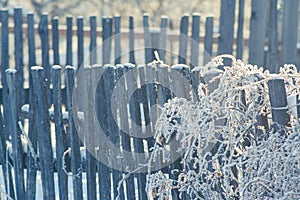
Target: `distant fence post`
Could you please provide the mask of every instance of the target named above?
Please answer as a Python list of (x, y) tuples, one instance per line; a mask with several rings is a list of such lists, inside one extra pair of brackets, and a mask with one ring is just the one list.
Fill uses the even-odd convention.
[[(277, 73), (279, 72), (278, 59), (278, 33), (277, 22), (278, 24), (277, 17), (277, 0), (271, 0), (270, 3), (270, 14), (268, 20), (269, 18), (269, 27), (268, 32), (269, 30), (268, 37), (269, 35), (268, 53), (267, 57), (268, 57), (267, 61), (267, 65), (266, 68), (272, 73)], [(291, 21), (287, 22), (290, 23)], [(297, 15), (296, 19), (298, 17)], [(295, 32), (297, 30), (296, 28)], [(295, 46), (296, 48), (296, 43)]]
[(242, 60), (243, 58), (244, 36), (244, 14), (245, 0), (239, 0), (238, 17), (238, 26), (237, 35), (236, 58), (237, 58)]
[(200, 14), (198, 13), (194, 13), (192, 17), (192, 34), (190, 42), (191, 48), (191, 52), (190, 65), (191, 69), (192, 69), (197, 66), (198, 66), (199, 60), (199, 53), (200, 35)]
[(168, 19), (167, 16), (161, 16), (160, 29), (159, 38), (158, 47), (158, 51), (160, 59), (160, 60), (165, 61), (166, 51), (167, 32)]
[(265, 40), (267, 16), (266, 12), (267, 8), (267, 1), (256, 0), (252, 0), (251, 2), (252, 12), (251, 11), (250, 28), (249, 49), (249, 63), (263, 67), (264, 63), (264, 54)]
[(82, 66), (84, 59), (84, 41), (83, 22), (83, 18), (81, 15), (79, 18), (78, 16), (76, 23), (77, 21), (77, 48), (78, 46), (77, 53), (77, 69), (80, 70), (78, 69)]
[[(134, 44), (134, 23), (133, 16), (130, 16), (129, 19), (129, 63), (135, 64), (135, 59)], [(144, 47), (146, 48), (146, 46)], [(146, 51), (146, 49), (144, 50)]]
[(71, 16), (67, 16), (66, 19), (67, 28), (66, 37), (66, 65), (73, 65), (73, 56), (72, 47), (73, 41), (72, 43), (73, 29), (73, 17)]
[(114, 40), (115, 44), (114, 51), (114, 62), (115, 66), (117, 64), (121, 64), (121, 31), (120, 33), (121, 25), (121, 17), (119, 16), (115, 16), (114, 19)]
[[(284, 9), (283, 20), (282, 41), (282, 60), (281, 65), (289, 63), (290, 64), (296, 64), (297, 62), (297, 45), (298, 25), (298, 20), (299, 16), (298, 12), (299, 2), (298, 0), (284, 0), (284, 5), (283, 3)], [(298, 70), (300, 70), (300, 66), (298, 66)]]
[(152, 53), (151, 48), (152, 40), (149, 28), (149, 18), (148, 14), (144, 14), (143, 17), (144, 36), (145, 53), (145, 64), (147, 64), (151, 62), (152, 60)]
[(54, 17), (52, 20), (52, 41), (53, 57), (53, 63), (54, 65), (58, 65), (60, 64), (60, 60), (59, 43), (59, 38), (58, 21), (58, 17)]
[(111, 49), (112, 43), (111, 45), (112, 39), (112, 18), (110, 17), (103, 17), (102, 20), (102, 29), (103, 27), (102, 40), (103, 47), (102, 52), (102, 57), (103, 65), (108, 64), (110, 64), (111, 54)]
[(207, 64), (211, 59), (213, 46), (213, 22), (214, 18), (212, 17), (208, 17), (206, 18), (205, 31), (204, 45), (203, 60), (203, 65)]
[(235, 15), (235, 1), (237, 0), (221, 0), (220, 22), (220, 26), (219, 29), (220, 35), (218, 39), (218, 55), (223, 54), (232, 54), (233, 48), (234, 27)]
[(90, 65), (96, 64), (97, 62), (97, 48), (96, 50), (97, 44), (97, 32), (96, 27), (97, 29), (96, 20), (96, 16), (90, 16), (90, 45), (89, 47)]
[(28, 13), (27, 16), (28, 33), (27, 31), (28, 39), (28, 64), (29, 70), (31, 66), (35, 66), (36, 64), (36, 54), (35, 49), (36, 51), (35, 44), (35, 40), (34, 23), (34, 14), (32, 13)]
[(180, 24), (180, 30), (179, 47), (178, 64), (186, 64), (187, 53), (188, 37), (189, 18), (190, 17), (186, 14), (184, 14), (184, 16), (182, 16)]
[(23, 51), (23, 27), (22, 29), (23, 21), (23, 16), (22, 9), (20, 8), (14, 8), (14, 52), (15, 64), (15, 68), (17, 71), (16, 77), (17, 85), (17, 92), (18, 94), (17, 99), (18, 97), (17, 106), (16, 104), (19, 113), (21, 107), (24, 103), (25, 101), (24, 86), (24, 65), (23, 56), (24, 58)]

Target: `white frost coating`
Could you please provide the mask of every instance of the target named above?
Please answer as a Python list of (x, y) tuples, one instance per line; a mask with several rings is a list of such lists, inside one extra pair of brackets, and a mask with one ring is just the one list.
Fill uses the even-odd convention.
[(78, 111), (77, 114), (77, 116), (80, 121), (84, 121), (84, 112)]
[(59, 70), (62, 68), (60, 65), (54, 65), (53, 64), (52, 69)]
[(29, 108), (30, 108), (29, 104), (26, 104), (21, 107), (22, 112), (27, 113), (29, 113)]
[(178, 64), (174, 65), (170, 68), (173, 69), (178, 70), (178, 71), (188, 68), (185, 64)]
[(37, 71), (39, 70), (42, 70), (44, 68), (40, 66), (33, 66), (29, 69)]
[(68, 65), (64, 68), (67, 69), (71, 69), (75, 70), (76, 68), (72, 66)]
[(18, 71), (15, 69), (6, 69), (5, 72), (10, 74), (14, 74)]

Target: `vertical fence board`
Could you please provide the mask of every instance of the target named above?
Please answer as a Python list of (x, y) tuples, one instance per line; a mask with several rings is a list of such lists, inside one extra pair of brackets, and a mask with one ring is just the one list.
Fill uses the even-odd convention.
[(84, 80), (81, 84), (85, 92), (83, 93), (84, 109), (83, 107), (84, 113), (84, 123), (83, 123), (85, 135), (86, 155), (86, 166), (87, 188), (87, 199), (91, 200), (96, 199), (97, 195), (96, 188), (96, 164), (94, 156), (95, 156), (95, 133), (94, 124), (95, 120), (93, 114), (93, 108), (95, 106), (91, 104), (90, 98), (94, 95), (93, 93), (95, 85), (97, 71), (89, 66), (83, 66)]
[(53, 57), (53, 65), (58, 65), (60, 64), (60, 60), (59, 43), (59, 38), (58, 21), (58, 17), (54, 17), (52, 20), (52, 41)]
[[(107, 110), (107, 102), (108, 100), (105, 94), (104, 81), (105, 72), (104, 67), (103, 67), (99, 65), (95, 65), (92, 67), (97, 67), (102, 75), (99, 81), (98, 82), (95, 99), (101, 102), (102, 103), (96, 104), (96, 108), (97, 118), (100, 119), (106, 119), (104, 120), (99, 120), (95, 123), (99, 123), (101, 128), (106, 135), (108, 134), (108, 124), (107, 117), (108, 119)], [(110, 169), (106, 165), (101, 162), (98, 162), (98, 169), (99, 189), (100, 199), (111, 199), (111, 178)], [(99, 145), (101, 145), (101, 138), (99, 138)]]
[(278, 57), (278, 35), (277, 22), (278, 24), (277, 17), (277, 0), (271, 0), (270, 2), (270, 6), (269, 25), (269, 34), (268, 32), (269, 37), (268, 54), (267, 69), (272, 73), (277, 73), (279, 72)]
[(23, 23), (23, 18), (22, 9), (20, 8), (14, 8), (14, 50), (15, 68), (17, 71), (16, 77), (17, 85), (17, 91), (18, 95), (17, 106), (16, 104), (19, 113), (20, 112), (21, 106), (24, 104), (25, 100), (23, 85), (24, 83), (24, 75), (23, 48), (23, 31), (22, 27)]
[(134, 23), (133, 16), (130, 16), (129, 19), (129, 63), (131, 63), (135, 64), (135, 58), (134, 43)]
[(159, 39), (158, 46), (159, 44), (158, 49), (158, 51), (160, 59), (160, 60), (165, 61), (166, 51), (167, 32), (168, 20), (167, 16), (163, 16), (161, 17), (160, 28)]
[[(284, 9), (282, 37), (282, 60), (281, 64), (285, 64), (288, 63), (292, 64), (296, 64), (297, 60), (297, 45), (298, 25), (298, 9), (299, 1), (297, 0), (285, 0), (284, 3)], [(298, 71), (300, 68), (300, 66), (298, 66)]]
[[(5, 70), (9, 68), (9, 38), (8, 17), (9, 17), (7, 9), (1, 9), (1, 64), (1, 76), (2, 92), (3, 114), (3, 118), (6, 119), (10, 119), (10, 102), (9, 98), (8, 87), (6, 78), (6, 74)], [(9, 164), (7, 169), (5, 165), (2, 165), (3, 169), (5, 186), (6, 188), (6, 192), (13, 198), (15, 198), (12, 178), (11, 171), (11, 167)], [(8, 141), (11, 130), (9, 129), (9, 125), (10, 121), (8, 120), (4, 120), (4, 128), (3, 145), (5, 146), (4, 151), (3, 158), (7, 161), (6, 145), (6, 141)]]
[(286, 92), (284, 80), (282, 79), (275, 79), (268, 81), (270, 100), (272, 111), (272, 119), (274, 123), (278, 123), (278, 125), (280, 125), (287, 126), (290, 120), (289, 117), (288, 113)]
[(192, 17), (192, 29), (191, 44), (190, 42), (191, 48), (191, 55), (190, 64), (192, 70), (195, 66), (198, 66), (199, 60), (199, 53), (200, 35), (200, 14), (198, 13), (194, 13)]
[(238, 17), (238, 22), (237, 39), (236, 55), (236, 59), (237, 58), (242, 60), (243, 58), (244, 39), (243, 32), (244, 34), (244, 14), (245, 0), (239, 0)]
[(45, 70), (41, 67), (31, 67), (31, 71), (34, 84), (33, 83), (34, 92), (34, 96), (36, 100), (36, 108), (35, 119), (40, 119), (36, 121), (36, 130), (38, 130), (37, 134), (40, 162), (41, 168), (43, 195), (43, 199), (47, 200), (50, 199), (54, 199), (55, 197), (53, 171), (54, 173), (53, 164), (53, 155), (51, 142), (50, 131), (49, 117), (47, 97), (47, 90), (45, 90), (48, 86), (45, 80), (45, 76), (44, 72)]
[(212, 17), (207, 17), (206, 19), (205, 30), (204, 47), (204, 53), (203, 57), (204, 57), (203, 61), (203, 65), (207, 64), (211, 59), (212, 54), (213, 42), (213, 22), (214, 18)]
[(253, 0), (251, 1), (252, 13), (251, 11), (250, 27), (249, 48), (249, 63), (253, 64), (254, 65), (263, 66), (264, 64), (264, 49), (265, 43), (266, 23), (266, 19), (267, 1)]
[[(123, 151), (131, 152), (132, 147), (130, 142), (129, 121), (128, 122), (129, 117), (127, 108), (128, 100), (127, 95), (127, 91), (125, 85), (126, 81), (125, 76), (125, 72), (126, 74), (127, 70), (124, 66), (120, 65), (117, 65), (116, 80), (117, 81), (122, 81), (119, 89), (120, 93), (118, 94), (121, 98), (117, 101), (119, 102), (118, 108), (119, 106), (120, 127), (120, 134), (122, 138), (122, 145)], [(125, 180), (126, 184), (126, 189), (127, 199), (131, 200), (135, 200), (135, 193), (134, 180), (134, 176), (130, 176)], [(124, 172), (128, 170), (125, 169), (132, 164), (133, 154), (132, 157), (123, 161), (123, 167)], [(125, 194), (121, 194), (123, 193), (121, 192), (120, 199), (125, 198)], [(121, 190), (122, 192), (122, 187)]]
[(78, 54), (77, 57), (77, 66), (78, 70), (83, 64), (84, 58), (84, 39), (83, 24), (84, 26), (83, 21), (83, 17), (78, 17), (77, 20), (77, 49), (78, 47), (77, 54)]
[[(37, 136), (35, 124), (35, 111), (33, 89), (33, 84), (32, 75), (33, 74), (29, 73), (29, 112), (28, 137), (32, 145), (34, 153), (36, 154), (37, 150), (37, 139), (36, 141)], [(36, 183), (37, 161), (35, 155), (34, 156), (32, 152), (27, 154), (27, 170), (26, 193), (26, 199), (29, 200), (34, 199), (36, 195)], [(30, 69), (31, 67), (36, 65), (35, 41), (34, 24), (34, 14), (32, 13), (28, 13), (27, 15), (28, 33), (27, 31), (28, 39), (28, 68)]]
[(121, 37), (120, 33), (121, 25), (121, 17), (119, 16), (115, 16), (114, 19), (114, 31), (115, 29), (114, 34), (115, 34), (114, 36), (115, 44), (114, 53), (115, 51), (114, 56), (114, 63), (116, 64), (120, 64), (121, 62)]
[(68, 120), (68, 125), (67, 130), (70, 137), (71, 145), (70, 143), (71, 149), (71, 168), (73, 179), (73, 195), (75, 200), (83, 200), (82, 185), (82, 167), (81, 162), (80, 145), (80, 141), (79, 137), (76, 132), (76, 130), (74, 126), (73, 115), (76, 114), (77, 116), (77, 113), (74, 109), (73, 111), (72, 93), (74, 85), (75, 72), (75, 68), (68, 65), (65, 69), (67, 96), (68, 102), (67, 100)]
[(97, 60), (97, 48), (96, 50), (97, 42), (97, 32), (96, 27), (97, 29), (96, 20), (96, 16), (90, 16), (90, 44), (89, 48), (90, 60), (90, 65), (96, 64)]
[(151, 62), (152, 61), (151, 57), (152, 59), (152, 55), (151, 44), (152, 44), (150, 31), (149, 28), (149, 18), (148, 14), (144, 14), (143, 17), (144, 36), (145, 55), (145, 64), (147, 64)]
[(235, 11), (235, 0), (221, 0), (221, 4), (220, 23), (220, 35), (218, 39), (218, 55), (223, 54), (232, 54), (233, 48), (234, 29)]
[(27, 20), (28, 30), (27, 34), (28, 40), (28, 67), (35, 66), (36, 64), (36, 56), (35, 49), (36, 51), (35, 44), (35, 40), (34, 23), (34, 14), (32, 13), (28, 13), (27, 16)]
[[(130, 134), (141, 134), (142, 132), (141, 122), (140, 99), (139, 100), (140, 95), (140, 91), (138, 88), (138, 72), (136, 69), (135, 65), (131, 64), (124, 65), (130, 73), (126, 73), (126, 79), (128, 91), (128, 95), (130, 115), (132, 133)], [(135, 176), (137, 180), (138, 198), (139, 199), (147, 199), (146, 195), (144, 191), (145, 187), (145, 174), (140, 173), (136, 173)], [(133, 138), (134, 153), (144, 153), (143, 138), (139, 138), (135, 136)], [(141, 160), (136, 156), (135, 159), (136, 164), (139, 164), (145, 162)]]
[(102, 26), (103, 30), (102, 34), (103, 50), (102, 48), (103, 54), (102, 55), (103, 65), (106, 64), (110, 64), (111, 54), (112, 33), (112, 18), (108, 17), (103, 17), (102, 20)]
[(25, 193), (24, 179), (23, 162), (23, 152), (21, 140), (20, 134), (21, 136), (20, 130), (18, 127), (18, 116), (19, 112), (18, 105), (18, 86), (17, 75), (17, 71), (13, 69), (7, 69), (6, 72), (6, 76), (9, 89), (9, 97), (11, 104), (10, 108), (11, 124), (10, 124), (12, 132), (11, 131), (12, 139), (13, 163), (14, 167), (14, 175), (16, 191), (16, 197), (17, 199), (21, 199), (24, 197)]
[(179, 50), (178, 61), (179, 64), (186, 64), (187, 60), (187, 54), (188, 36), (188, 32), (189, 20), (189, 16), (185, 14), (181, 19), (180, 26), (179, 46)]
[(67, 30), (66, 31), (66, 65), (73, 65), (73, 56), (72, 47), (73, 41), (72, 43), (73, 31), (73, 17), (71, 16), (67, 16), (66, 19)]
[(56, 65), (52, 67), (53, 92), (53, 96), (54, 114), (55, 131), (56, 145), (56, 154), (57, 166), (58, 180), (59, 196), (61, 200), (67, 200), (68, 198), (68, 193), (65, 191), (68, 191), (68, 178), (63, 169), (66, 166), (63, 166), (63, 155), (66, 149), (67, 142), (63, 124), (62, 111), (62, 106), (61, 85), (61, 67), (57, 65)]

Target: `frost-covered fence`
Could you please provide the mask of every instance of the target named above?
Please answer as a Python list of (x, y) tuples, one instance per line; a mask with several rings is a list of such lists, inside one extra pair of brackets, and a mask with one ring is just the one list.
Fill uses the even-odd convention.
[[(119, 181), (127, 174), (139, 168), (139, 164), (147, 164), (150, 154), (155, 143), (170, 145), (170, 150), (175, 152), (180, 144), (172, 142), (176, 131), (171, 135), (165, 135), (155, 141), (153, 137), (156, 127), (154, 122), (159, 118), (160, 110), (167, 101), (175, 97), (182, 97), (193, 102), (199, 101), (199, 85), (208, 84), (208, 90), (213, 90), (217, 85), (210, 87), (210, 80), (221, 72), (215, 68), (206, 72), (197, 67), (191, 70), (184, 63), (170, 67), (157, 61), (146, 65), (136, 66), (132, 64), (116, 65), (102, 65), (84, 66), (80, 72), (69, 66), (64, 69), (57, 65), (52, 67), (51, 85), (50, 89), (45, 76), (45, 70), (41, 67), (31, 67), (30, 72), (33, 87), (29, 88), (29, 102), (21, 110), (17, 109), (19, 96), (16, 76), (18, 72), (14, 70), (6, 70), (9, 89), (9, 103), (10, 119), (6, 119), (8, 132), (1, 137), (12, 137), (5, 143), (1, 142), (1, 148), (5, 154), (1, 154), (5, 186), (11, 190), (7, 190), (9, 196), (34, 198), (36, 191), (36, 173), (40, 171), (44, 199), (53, 199), (56, 195), (61, 199), (68, 199), (68, 186), (73, 188), (72, 198), (77, 199), (87, 198), (92, 199), (98, 197), (105, 199), (115, 198), (119, 194), (120, 199), (135, 199), (135, 193), (139, 199), (147, 199), (146, 186), (146, 171), (137, 171), (130, 176), (119, 186)], [(269, 89), (272, 112), (272, 118), (268, 117), (261, 126), (267, 126), (275, 122), (286, 126), (290, 119), (287, 108), (287, 100), (284, 81), (276, 79), (269, 81)], [(159, 169), (175, 178), (179, 175), (170, 171), (174, 169), (180, 169), (182, 165), (174, 153), (173, 163), (168, 163), (166, 158), (162, 156), (154, 162), (155, 169)], [(178, 197), (178, 191), (172, 190), (173, 199)], [(62, 100), (62, 93), (66, 91), (66, 104)], [(61, 74), (65, 74), (65, 85), (61, 81)], [(146, 158), (142, 159), (138, 154), (146, 154)], [(170, 116), (175, 113), (180, 111), (170, 110)], [(111, 145), (106, 144), (105, 139), (112, 141)], [(95, 124), (100, 124), (101, 130), (96, 128)], [(58, 182), (54, 182), (54, 176), (58, 176)], [(53, 190), (58, 183), (58, 191)], [(115, 153), (116, 150), (120, 150), (120, 154)], [(82, 187), (86, 184), (86, 192)], [(72, 183), (67, 179), (71, 176)], [(103, 135), (96, 131), (103, 131)], [(131, 156), (125, 157), (128, 152)], [(102, 158), (103, 155), (110, 158)], [(29, 128), (24, 129), (24, 125)]]
[[(164, 103), (177, 95), (194, 101), (199, 100), (198, 87), (200, 83), (207, 84), (210, 78), (202, 77), (201, 70), (196, 66), (209, 62), (211, 56), (223, 53), (235, 54), (240, 58), (249, 58), (250, 63), (264, 66), (274, 73), (278, 68), (278, 63), (297, 63), (297, 39), (295, 34), (298, 27), (294, 24), (295, 12), (290, 12), (289, 8), (297, 8), (298, 1), (285, 0), (282, 40), (277, 33), (277, 20), (271, 19), (269, 29), (266, 25), (268, 20), (265, 7), (270, 7), (269, 16), (276, 16), (279, 12), (276, 7), (276, 1), (265, 2), (252, 1), (252, 11), (249, 40), (243, 36), (244, 25), (243, 0), (239, 0), (239, 8), (237, 37), (235, 37), (233, 14), (236, 4), (235, 0), (221, 2), (221, 19), (219, 29), (220, 37), (215, 36), (214, 17), (207, 17), (204, 30), (200, 28), (200, 14), (194, 14), (190, 23), (188, 14), (181, 17), (179, 34), (168, 26), (168, 19), (162, 16), (159, 28), (153, 29), (149, 23), (149, 17), (144, 14), (142, 31), (135, 28), (133, 17), (129, 17), (129, 30), (124, 32), (120, 17), (102, 18), (102, 30), (99, 30), (95, 16), (90, 16), (88, 28), (83, 18), (78, 17), (75, 24), (72, 17), (66, 17), (66, 27), (59, 26), (60, 19), (53, 17), (50, 22), (47, 14), (43, 14), (36, 25), (32, 12), (24, 16), (21, 8), (15, 8), (12, 20), (7, 10), (1, 10), (1, 97), (0, 138), (1, 164), (5, 189), (5, 193), (14, 199), (34, 199), (36, 195), (37, 171), (41, 176), (44, 199), (53, 199), (57, 195), (61, 199), (75, 198), (106, 199), (116, 198), (118, 192), (121, 199), (146, 199), (146, 171), (129, 176), (120, 187), (117, 182), (133, 170), (136, 163), (145, 164), (145, 158), (137, 155), (148, 155), (155, 143), (153, 137), (156, 120)], [(286, 97), (283, 80), (274, 80), (269, 83), (271, 105), (275, 108), (272, 117), (258, 116), (258, 126), (268, 125), (271, 121), (286, 125), (290, 120), (286, 111), (275, 107), (286, 107)], [(164, 174), (169, 174), (175, 180), (179, 174), (170, 173), (173, 168), (181, 169), (180, 157), (174, 156), (172, 164), (165, 164), (162, 156), (155, 164), (157, 170), (162, 166)], [(143, 64), (155, 61), (154, 49), (158, 52), (160, 59), (168, 63), (180, 63), (171, 67), (166, 66), (159, 60), (148, 65)], [(90, 133), (98, 133), (94, 125), (99, 123), (103, 133), (102, 137)], [(159, 143), (164, 144), (173, 138), (171, 134), (168, 138), (159, 138)], [(105, 138), (119, 148), (110, 149)], [(170, 149), (175, 152), (179, 144), (171, 144)], [(178, 191), (172, 190), (173, 199), (177, 199)], [(102, 158), (103, 148), (109, 157)], [(74, 189), (71, 193), (67, 190), (70, 186)], [(217, 85), (208, 85), (209, 90)], [(220, 72), (213, 71), (212, 77)], [(133, 64), (120, 64), (128, 61)], [(57, 185), (59, 189), (54, 190)]]

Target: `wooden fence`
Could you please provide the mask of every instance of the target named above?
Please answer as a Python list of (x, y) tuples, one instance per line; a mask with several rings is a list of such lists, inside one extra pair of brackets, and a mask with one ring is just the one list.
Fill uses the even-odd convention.
[[(74, 121), (78, 113), (73, 107), (72, 92), (77, 83), (74, 78), (81, 66), (88, 80), (93, 80), (98, 72), (105, 69), (105, 75), (96, 89), (100, 103), (97, 112), (97, 116), (109, 139), (115, 144), (121, 145), (123, 149), (135, 153), (147, 152), (153, 145), (153, 138), (144, 139), (132, 137), (122, 131), (136, 123), (143, 127), (142, 123), (149, 124), (158, 116), (155, 112), (150, 120), (150, 107), (157, 104), (161, 105), (174, 96), (167, 88), (147, 83), (163, 82), (179, 94), (187, 98), (193, 98), (188, 91), (194, 89), (173, 78), (174, 71), (180, 73), (194, 86), (200, 81), (198, 70), (191, 71), (194, 67), (206, 63), (213, 54), (214, 43), (219, 42), (216, 54), (231, 53), (236, 49), (236, 57), (241, 58), (245, 57), (244, 49), (249, 48), (249, 63), (265, 66), (272, 72), (277, 72), (280, 63), (297, 63), (297, 26), (291, 23), (297, 16), (298, 1), (291, 0), (285, 1), (282, 41), (278, 39), (277, 24), (277, 5), (272, 1), (264, 1), (252, 0), (252, 14), (250, 28), (250, 37), (247, 41), (243, 36), (243, 12), (244, 0), (239, 0), (239, 8), (237, 38), (234, 37), (234, 22), (235, 0), (222, 0), (219, 37), (215, 39), (213, 32), (213, 17), (206, 18), (205, 36), (200, 38), (200, 15), (192, 15), (191, 31), (189, 31), (189, 17), (185, 15), (181, 18), (180, 35), (171, 35), (164, 31), (168, 27), (167, 18), (162, 18), (159, 32), (150, 28), (147, 15), (143, 16), (143, 33), (138, 36), (144, 39), (144, 63), (136, 62), (135, 36), (133, 20), (131, 16), (129, 32), (124, 33), (128, 38), (128, 61), (121, 57), (122, 41), (118, 35), (121, 31), (121, 22), (119, 17), (102, 19), (102, 33), (97, 31), (96, 16), (90, 17), (90, 30), (87, 32), (83, 25), (83, 18), (76, 18), (76, 29), (72, 23), (72, 18), (67, 17), (66, 36), (66, 62), (62, 64), (60, 57), (61, 53), (60, 38), (62, 32), (58, 25), (59, 19), (53, 18), (49, 24), (47, 13), (42, 15), (37, 30), (34, 21), (34, 15), (29, 13), (24, 27), (22, 9), (14, 8), (13, 29), (9, 26), (8, 10), (1, 10), (1, 102), (0, 131), (1, 141), (0, 145), (2, 170), (6, 194), (13, 199), (35, 199), (37, 190), (36, 186), (38, 173), (41, 174), (43, 199), (53, 199), (57, 196), (61, 199), (111, 199), (116, 198), (118, 181), (124, 176), (122, 172), (108, 167), (94, 158), (92, 152), (82, 149), (83, 143), (78, 136)], [(147, 199), (145, 191), (146, 173), (137, 173), (128, 178), (120, 189), (120, 199)], [(138, 89), (132, 96), (127, 96), (128, 88), (122, 88), (124, 100), (130, 109), (111, 107), (110, 102), (113, 87), (122, 76), (125, 76), (126, 85)], [(161, 60), (169, 60), (165, 57), (168, 44), (171, 47), (176, 41), (178, 45), (178, 64), (170, 68), (164, 65), (145, 65), (154, 60), (153, 50), (158, 50)], [(270, 84), (271, 103), (274, 108), (277, 103), (286, 103), (285, 91), (277, 89), (282, 82), (276, 80)], [(91, 53), (97, 48), (97, 39), (100, 35), (102, 39), (102, 61), (98, 64), (98, 54)], [(85, 62), (84, 37), (89, 37), (89, 60)], [(39, 64), (36, 47), (36, 30), (40, 38), (41, 51)], [(14, 42), (14, 54), (10, 56), (9, 43), (12, 29)], [(136, 68), (136, 79), (126, 79), (126, 72)], [(87, 81), (85, 86), (81, 84), (82, 90), (87, 92), (96, 87)], [(111, 109), (116, 109), (121, 121), (115, 122)], [(282, 123), (282, 113), (278, 113), (273, 120)], [(164, 172), (169, 172), (178, 162), (164, 168)], [(74, 49), (73, 35), (77, 36), (77, 50)], [(203, 56), (198, 45), (202, 45), (207, 54)], [(10, 57), (13, 57), (15, 67), (10, 67)], [(84, 107), (81, 112), (89, 112), (90, 107)], [(83, 126), (87, 133), (93, 126)], [(172, 195), (172, 199), (178, 199), (176, 190)], [(147, 131), (153, 132), (154, 126), (152, 123)], [(68, 196), (70, 185), (72, 186), (72, 197)], [(120, 65), (127, 62), (141, 65), (137, 67), (131, 64)], [(25, 150), (22, 141), (24, 137), (27, 142)], [(28, 134), (24, 133), (22, 126), (28, 126), (26, 130)], [(27, 49), (23, 46), (26, 34)], [(270, 15), (266, 15), (265, 11), (268, 6)], [(28, 58), (24, 57), (24, 51), (28, 51)], [(74, 50), (78, 61), (73, 60)], [(84, 91), (81, 98), (88, 98)], [(72, 173), (72, 179), (68, 181), (70, 174), (66, 173)], [(283, 97), (282, 101), (273, 100)], [(25, 60), (29, 61), (27, 65), (23, 64)], [(85, 174), (86, 183), (82, 181)], [(245, 41), (250, 44), (245, 47)], [(96, 120), (92, 117), (89, 121)], [(58, 190), (54, 189), (58, 184)]]

